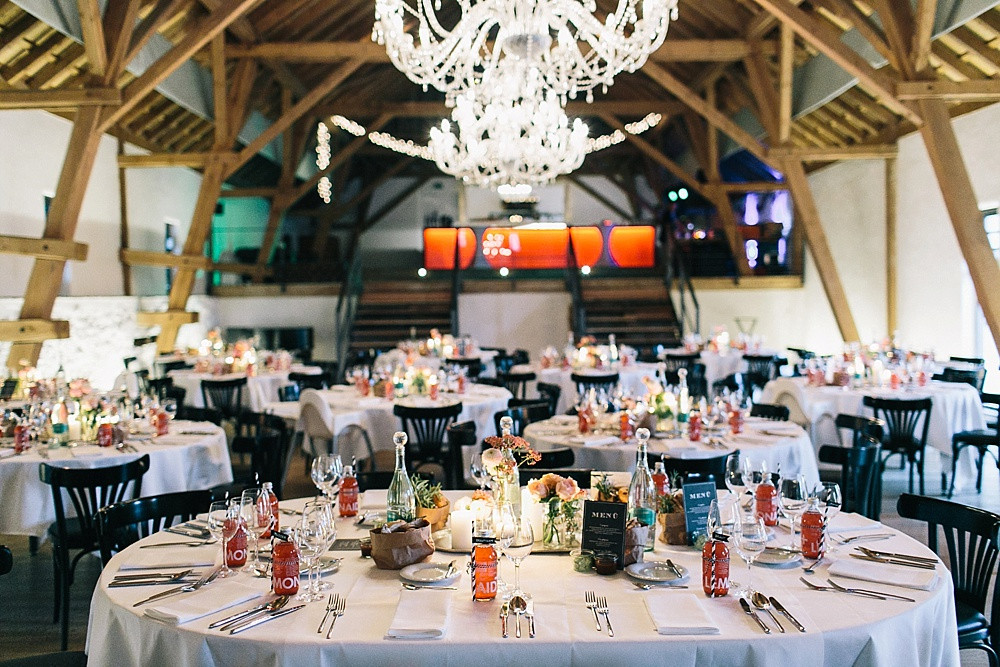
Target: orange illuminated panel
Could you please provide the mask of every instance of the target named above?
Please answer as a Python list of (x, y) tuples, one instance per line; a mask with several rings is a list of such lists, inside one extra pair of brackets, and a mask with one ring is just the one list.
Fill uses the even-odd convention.
[(458, 240), (459, 264), (462, 269), (470, 268), (475, 258), (476, 250), (476, 239), (473, 230), (469, 228), (425, 228), (423, 232), (424, 250), (424, 267), (430, 270), (450, 270), (454, 268), (456, 237)]
[[(569, 233), (568, 229), (517, 229), (490, 227), (483, 231), (481, 248), (485, 261), (491, 268), (534, 269), (566, 268)], [(600, 230), (594, 227), (572, 228), (574, 249), (578, 265), (593, 264), (600, 259), (603, 249), (603, 238)]]
[(651, 226), (621, 226), (611, 229), (608, 244), (610, 257), (616, 267), (621, 268), (649, 268), (655, 266), (655, 229)]

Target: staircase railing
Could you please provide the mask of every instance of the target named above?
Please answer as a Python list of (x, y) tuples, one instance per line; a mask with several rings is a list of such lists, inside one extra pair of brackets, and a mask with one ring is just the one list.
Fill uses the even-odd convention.
[(691, 280), (687, 259), (677, 248), (676, 241), (672, 233), (667, 233), (663, 245), (665, 281), (669, 298), (673, 301), (673, 290), (677, 288), (679, 307), (675, 307), (682, 336), (688, 333), (700, 333), (700, 306)]
[(569, 233), (567, 251), (566, 274), (566, 285), (571, 297), (571, 324), (575, 337), (578, 339), (586, 334), (586, 308), (583, 299), (580, 275), (576, 261), (572, 235)]
[(352, 249), (348, 269), (342, 281), (335, 315), (337, 336), (336, 343), (336, 350), (338, 370), (338, 377), (343, 377), (347, 362), (347, 357), (357, 309), (363, 287), (361, 264), (361, 253), (356, 243)]
[(457, 230), (455, 242), (454, 261), (451, 277), (450, 321), (451, 327), (451, 334), (457, 338), (460, 334), (458, 311), (458, 301), (462, 288), (459, 245), (459, 239), (461, 234), (461, 230)]

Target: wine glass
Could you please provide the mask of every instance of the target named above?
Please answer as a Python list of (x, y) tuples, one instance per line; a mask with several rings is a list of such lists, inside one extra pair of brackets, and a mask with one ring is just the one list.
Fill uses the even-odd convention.
[(796, 519), (800, 519), (806, 508), (809, 494), (804, 476), (800, 475), (793, 478), (782, 478), (779, 483), (779, 500), (781, 512), (791, 519), (791, 530), (793, 537), (796, 532)]
[[(328, 498), (321, 498), (307, 503), (304, 509), (321, 512), (325, 528), (325, 543), (321, 551), (314, 564), (314, 568), (316, 572), (316, 577), (313, 591), (323, 591), (331, 589), (331, 585), (326, 582), (322, 581), (320, 574), (322, 564), (322, 560), (320, 556), (328, 550), (336, 540), (337, 534), (333, 504)], [(312, 509), (316, 507), (320, 509)]]
[(744, 484), (750, 492), (752, 497), (755, 497), (757, 488), (763, 481), (768, 474), (767, 465), (766, 460), (761, 460), (758, 465), (754, 465), (749, 458), (743, 459), (742, 476)]
[(208, 514), (208, 528), (214, 539), (221, 540), (222, 554), (222, 568), (217, 576), (224, 579), (237, 573), (228, 566), (226, 555), (228, 541), (235, 535), (238, 528), (238, 521), (232, 520), (230, 516), (231, 510), (228, 500), (211, 502)]
[(829, 522), (840, 510), (843, 502), (841, 489), (838, 483), (834, 482), (821, 482), (814, 488), (814, 495), (818, 498), (820, 508), (826, 517)]
[(322, 594), (314, 587), (313, 572), (314, 566), (320, 555), (326, 547), (327, 532), (329, 528), (326, 524), (325, 512), (318, 506), (304, 508), (302, 516), (298, 525), (293, 532), (294, 540), (301, 553), (309, 575), (309, 586), (305, 587), (296, 597), (297, 600), (309, 602), (322, 599)]
[(259, 558), (260, 546), (260, 541), (263, 535), (271, 529), (274, 517), (271, 513), (267, 495), (259, 488), (244, 490), (240, 500), (241, 513), (254, 540), (254, 557), (252, 566), (254, 573), (261, 573), (265, 570)]
[(758, 555), (765, 550), (767, 539), (767, 531), (762, 519), (756, 518), (751, 514), (737, 512), (737, 521), (734, 527), (734, 545), (738, 553), (748, 565), (748, 581), (745, 588), (739, 593), (748, 600), (753, 595), (752, 576), (752, 566)]
[[(514, 537), (515, 529), (515, 516), (512, 504), (508, 502), (500, 505), (496, 510), (494, 518), (494, 525), (496, 528), (497, 542), (497, 546), (500, 555), (506, 555), (508, 549)], [(507, 583), (499, 576), (499, 567), (498, 569), (497, 585), (502, 597), (507, 595), (509, 591)]]
[(332, 497), (333, 493), (333, 489), (339, 482), (343, 473), (343, 463), (340, 455), (321, 455), (316, 457), (313, 461), (311, 469), (311, 476), (312, 480), (319, 490), (327, 497)]
[(512, 521), (506, 522), (500, 526), (501, 540), (506, 540), (503, 532), (510, 532), (509, 541), (504, 549), (505, 556), (515, 564), (515, 576), (514, 589), (511, 597), (520, 596), (525, 597), (520, 585), (519, 570), (521, 562), (531, 553), (534, 541), (534, 536), (531, 523), (521, 516), (514, 515)]
[(471, 478), (477, 483), (478, 483), (481, 491), (485, 491), (486, 482), (490, 479), (481, 463), (473, 460), (470, 466), (469, 470)]
[(742, 496), (746, 492), (747, 488), (744, 482), (742, 464), (739, 451), (736, 451), (728, 456), (726, 460), (725, 475), (725, 484), (729, 491), (734, 495), (737, 506), (742, 502)]
[(175, 420), (178, 408), (176, 399), (170, 398), (165, 398), (162, 402), (162, 409), (166, 414), (169, 421)]

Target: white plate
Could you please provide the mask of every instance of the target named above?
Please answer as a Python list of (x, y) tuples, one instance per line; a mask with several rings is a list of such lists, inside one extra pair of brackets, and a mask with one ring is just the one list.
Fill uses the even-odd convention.
[(447, 563), (432, 563), (419, 563), (407, 566), (400, 570), (400, 577), (409, 582), (426, 585), (448, 585), (454, 582), (460, 575), (457, 562), (455, 570), (451, 576), (447, 576), (448, 567)]
[(802, 561), (802, 557), (800, 553), (791, 552), (778, 549), (765, 549), (764, 553), (759, 554), (754, 564), (774, 568), (789, 568), (797, 566)]
[(662, 561), (647, 561), (640, 563), (635, 563), (625, 567), (625, 572), (634, 578), (644, 581), (656, 583), (682, 584), (689, 580), (690, 576), (688, 570), (683, 566), (677, 564), (677, 569), (682, 573), (680, 577)]

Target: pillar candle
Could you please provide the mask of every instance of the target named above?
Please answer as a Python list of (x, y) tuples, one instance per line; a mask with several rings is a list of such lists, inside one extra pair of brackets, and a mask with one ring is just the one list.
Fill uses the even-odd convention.
[(473, 524), (475, 516), (474, 512), (470, 510), (457, 510), (450, 513), (452, 544), (452, 548), (461, 551), (471, 551), (472, 547), (472, 542)]
[(81, 438), (81, 425), (79, 420), (75, 415), (68, 418), (68, 436), (70, 441), (79, 441)]

